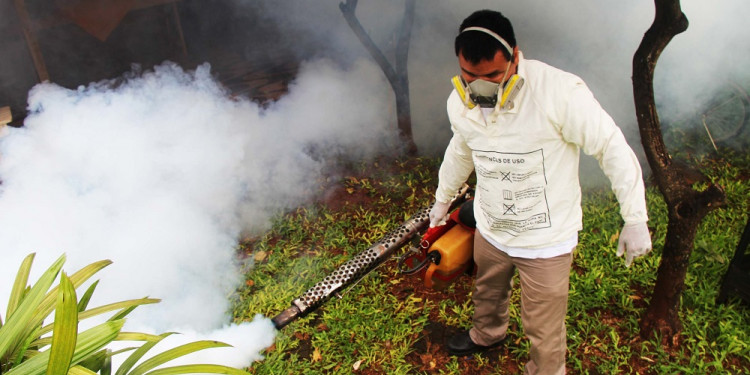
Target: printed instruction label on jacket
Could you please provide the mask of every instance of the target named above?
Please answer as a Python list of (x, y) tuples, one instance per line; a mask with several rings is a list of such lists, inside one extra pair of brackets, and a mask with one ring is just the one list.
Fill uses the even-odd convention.
[(476, 173), (478, 181), (477, 187), (480, 191), (477, 199), (489, 227), (494, 231), (503, 231), (515, 235), (531, 230), (550, 227), (549, 208), (546, 197), (546, 180), (543, 150), (541, 149), (525, 153), (511, 153), (480, 151), (474, 151), (473, 155)]

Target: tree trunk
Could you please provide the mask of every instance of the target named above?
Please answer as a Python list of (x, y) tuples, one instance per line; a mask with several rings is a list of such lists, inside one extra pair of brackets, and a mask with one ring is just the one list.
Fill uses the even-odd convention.
[(409, 44), (414, 15), (415, 0), (405, 0), (405, 12), (400, 29), (396, 52), (396, 65), (395, 69), (388, 61), (382, 51), (378, 48), (364, 29), (355, 14), (358, 0), (347, 0), (339, 5), (343, 15), (350, 27), (363, 45), (383, 71), (394, 92), (396, 100), (397, 123), (400, 135), (406, 146), (407, 154), (414, 157), (417, 153), (417, 147), (413, 139), (410, 109), (408, 72), (407, 67)]
[[(682, 12), (679, 0), (655, 0), (655, 21), (645, 34), (633, 60), (633, 83), (636, 112), (642, 144), (655, 181), (668, 207), (668, 226), (664, 248), (651, 301), (640, 323), (642, 337), (649, 338), (658, 333), (667, 343), (674, 344), (682, 328), (678, 313), (690, 255), (698, 225), (709, 211), (724, 204), (725, 196), (722, 188), (711, 183), (704, 175), (690, 167), (674, 162), (668, 152), (664, 143), (654, 99), (653, 84), (653, 74), (659, 55), (673, 37), (688, 28), (688, 20)], [(702, 190), (693, 187), (697, 181), (709, 187)]]

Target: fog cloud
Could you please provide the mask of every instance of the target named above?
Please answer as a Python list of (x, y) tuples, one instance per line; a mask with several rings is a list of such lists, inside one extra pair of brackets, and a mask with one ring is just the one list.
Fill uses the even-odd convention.
[[(396, 148), (393, 114), (387, 110), (390, 92), (376, 77), (377, 68), (365, 59), (344, 70), (326, 59), (304, 64), (288, 95), (267, 108), (232, 95), (212, 78), (208, 64), (188, 72), (169, 62), (143, 73), (136, 71), (116, 81), (98, 82), (72, 90), (48, 83), (36, 86), (29, 94), (29, 114), (22, 128), (11, 129), (0, 141), (0, 243), (4, 252), (0, 274), (11, 277), (25, 255), (36, 251), (36, 276), (63, 252), (68, 255), (67, 272), (104, 258), (115, 262), (98, 276), (102, 278), (94, 300), (102, 303), (147, 296), (163, 299), (160, 304), (140, 307), (131, 316), (130, 324), (158, 332), (176, 330), (206, 336), (219, 329), (228, 337), (243, 337), (236, 345), (246, 350), (241, 356), (246, 361), (258, 359), (258, 352), (272, 342), (274, 330), (269, 319), (258, 317), (253, 323), (229, 326), (229, 296), (241, 280), (236, 247), (243, 231), (257, 232), (267, 228), (271, 217), (287, 208), (300, 205), (319, 192), (322, 171), (329, 156), (367, 158)], [(362, 98), (367, 105), (345, 106), (340, 100), (352, 97)], [(11, 279), (7, 279), (0, 287), (0, 299), (7, 301)]]

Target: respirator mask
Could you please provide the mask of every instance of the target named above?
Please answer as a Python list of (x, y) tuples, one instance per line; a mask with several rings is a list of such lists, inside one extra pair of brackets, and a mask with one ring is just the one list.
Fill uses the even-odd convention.
[(513, 50), (505, 40), (497, 34), (488, 29), (480, 27), (468, 27), (461, 32), (474, 31), (478, 31), (483, 32), (492, 36), (500, 42), (511, 55), (511, 58), (506, 68), (506, 72), (501, 81), (503, 84), (477, 79), (468, 84), (463, 77), (459, 75), (452, 78), (452, 83), (465, 105), (470, 109), (478, 105), (482, 108), (494, 108), (499, 103), (500, 109), (507, 110), (513, 108), (513, 100), (518, 94), (524, 83), (524, 79), (514, 73), (506, 83), (505, 78), (509, 72), (511, 63), (514, 57)]
[(452, 78), (452, 83), (459, 95), (462, 101), (469, 109), (473, 109), (477, 105), (483, 108), (494, 108), (499, 103), (500, 109), (505, 110), (512, 109), (514, 105), (513, 100), (519, 93), (524, 83), (524, 79), (517, 75), (513, 75), (504, 85), (479, 79), (473, 81), (469, 84), (460, 76), (456, 76)]

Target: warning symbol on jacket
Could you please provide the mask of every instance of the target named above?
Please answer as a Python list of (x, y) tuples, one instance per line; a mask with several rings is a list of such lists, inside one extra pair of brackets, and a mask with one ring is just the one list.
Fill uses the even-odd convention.
[(513, 198), (513, 192), (510, 190), (505, 189), (504, 191), (503, 189), (503, 199), (506, 200), (512, 200)]
[(486, 223), (493, 230), (504, 231), (516, 235), (531, 230), (551, 227), (549, 211), (546, 195), (546, 181), (543, 151), (541, 149), (525, 153), (513, 153), (474, 151), (473, 155), (477, 177), (477, 200)]

